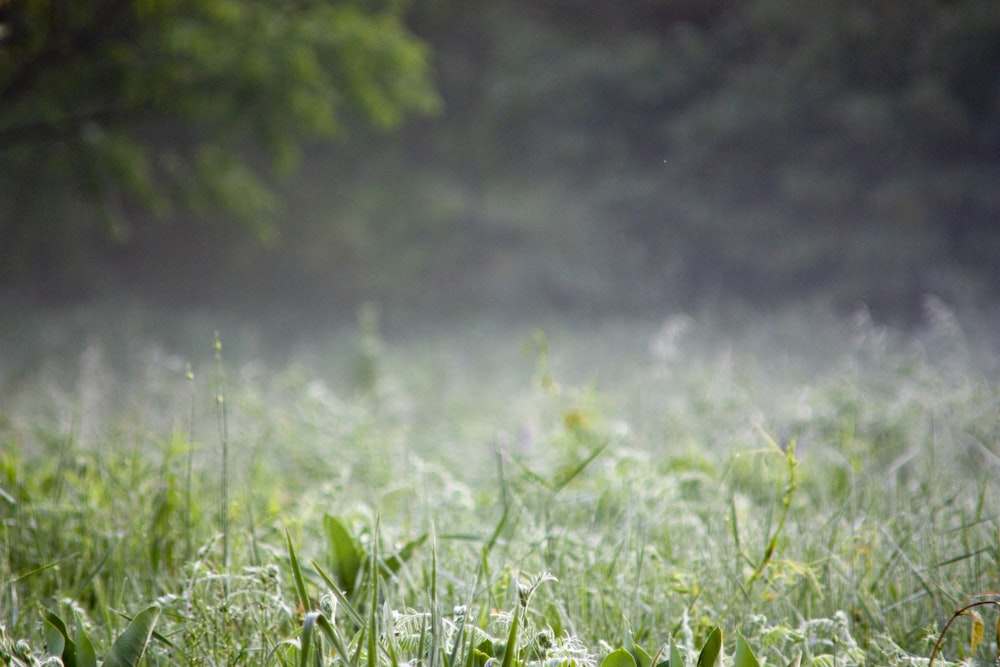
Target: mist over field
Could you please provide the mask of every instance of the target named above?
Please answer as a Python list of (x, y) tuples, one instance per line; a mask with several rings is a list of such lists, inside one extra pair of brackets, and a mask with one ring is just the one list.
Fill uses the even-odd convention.
[(273, 3), (267, 0), (0, 2), (0, 660), (9, 665), (331, 665), (339, 667), (817, 667), (995, 664), (993, 617), (1000, 606), (1000, 393), (1000, 3), (990, 1), (440, 0)]

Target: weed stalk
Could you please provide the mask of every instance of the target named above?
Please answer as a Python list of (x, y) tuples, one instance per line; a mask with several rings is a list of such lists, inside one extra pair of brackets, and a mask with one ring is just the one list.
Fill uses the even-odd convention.
[[(219, 334), (216, 330), (214, 338), (214, 352), (217, 374), (217, 390), (216, 397), (218, 430), (221, 446), (221, 500), (220, 525), (222, 536), (222, 552), (223, 570), (228, 572), (229, 562), (229, 524), (228, 520), (229, 504), (228, 484), (229, 480), (228, 463), (228, 447), (227, 408), (225, 400), (226, 386), (222, 354), (222, 342)], [(227, 597), (228, 597), (228, 587), (223, 579)]]

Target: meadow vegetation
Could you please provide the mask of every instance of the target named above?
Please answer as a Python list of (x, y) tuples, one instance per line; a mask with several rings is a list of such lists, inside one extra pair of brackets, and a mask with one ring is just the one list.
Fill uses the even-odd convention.
[[(637, 321), (497, 323), (488, 317), (432, 326), (383, 323), (367, 311), (354, 327), (276, 345), (234, 325), (214, 339), (211, 318), (179, 320), (140, 308), (39, 315), (5, 323), (0, 383), (0, 658), (5, 664), (128, 665), (333, 665), (356, 667), (645, 667), (660, 665), (925, 665), (942, 629), (967, 596), (1000, 590), (1000, 517), (995, 480), (1000, 466), (996, 350), (987, 326), (931, 299), (919, 329), (904, 333), (881, 327), (861, 310), (851, 319), (808, 313), (706, 312)], [(991, 605), (954, 623), (934, 664), (996, 660)]]

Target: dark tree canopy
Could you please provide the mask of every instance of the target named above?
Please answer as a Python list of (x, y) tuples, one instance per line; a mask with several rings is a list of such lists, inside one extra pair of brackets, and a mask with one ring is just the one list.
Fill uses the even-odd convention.
[[(80, 228), (100, 223), (111, 237), (126, 237), (139, 217), (168, 218), (180, 209), (200, 213), (221, 209), (249, 224), (263, 237), (270, 233), (275, 204), (268, 182), (272, 173), (287, 173), (298, 161), (300, 147), (308, 140), (336, 138), (358, 120), (382, 129), (398, 125), (406, 113), (434, 111), (438, 103), (431, 81), (428, 48), (405, 27), (399, 1), (143, 0), (9, 0), (0, 3), (0, 169), (9, 176), (0, 193), (6, 212), (0, 237), (6, 256), (38, 257), (37, 245), (71, 243), (88, 235)], [(97, 222), (69, 213), (88, 200), (99, 202)], [(17, 214), (45, 223), (29, 229)]]
[[(758, 303), (819, 298), (853, 309), (859, 302), (912, 312), (927, 292), (949, 299), (1000, 295), (1000, 3), (989, 0), (621, 0), (420, 0), (405, 8), (392, 0), (0, 0), (0, 264), (0, 287), (24, 276), (58, 285), (135, 284), (138, 272), (188, 300), (228, 281), (254, 303), (303, 297), (312, 308), (322, 294), (423, 304), (526, 303), (684, 305), (721, 294)], [(378, 131), (439, 107), (443, 112), (388, 133)]]

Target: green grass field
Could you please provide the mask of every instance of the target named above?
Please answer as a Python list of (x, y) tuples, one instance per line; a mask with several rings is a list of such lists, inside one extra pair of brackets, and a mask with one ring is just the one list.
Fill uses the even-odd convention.
[[(811, 313), (766, 315), (747, 312), (599, 322), (504, 322), (486, 317), (450, 324), (379, 327), (365, 316), (341, 330), (275, 343), (241, 327), (138, 309), (35, 315), (4, 325), (0, 377), (0, 660), (9, 665), (340, 665), (344, 667), (647, 667), (659, 665), (926, 665), (943, 627), (968, 597), (1000, 590), (1000, 410), (998, 361), (988, 325), (967, 321), (933, 300), (920, 330), (904, 334), (880, 327), (861, 314), (848, 320)], [(953, 622), (934, 664), (996, 661), (995, 606), (987, 603)]]

